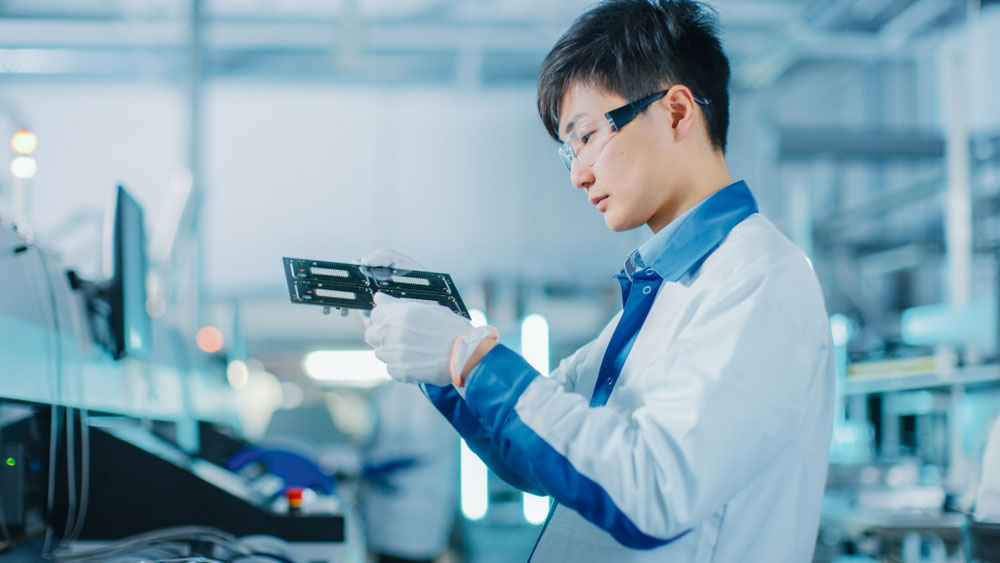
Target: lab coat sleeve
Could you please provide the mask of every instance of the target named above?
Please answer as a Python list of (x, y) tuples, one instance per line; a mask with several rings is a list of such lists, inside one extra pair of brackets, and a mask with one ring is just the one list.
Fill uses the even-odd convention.
[[(507, 483), (519, 489), (535, 494), (545, 494), (532, 483), (522, 478), (508, 467), (501, 456), (497, 454), (497, 450), (491, 435), (478, 419), (474, 416), (459, 393), (451, 386), (436, 386), (427, 384), (423, 386), (425, 393), (435, 407), (452, 425), (465, 440), (470, 449), (479, 456), (492, 471)], [(568, 389), (572, 389), (576, 376), (577, 365), (589, 350), (589, 343), (561, 362), (558, 368), (552, 372), (551, 377)]]
[(509, 468), (501, 456), (497, 454), (490, 434), (475, 417), (454, 387), (424, 384), (424, 391), (431, 402), (458, 432), (472, 451), (498, 476), (510, 485), (533, 494), (541, 494), (533, 484), (523, 479)]
[(557, 382), (539, 375), (518, 354), (497, 345), (478, 365), (466, 391), (467, 406), (488, 432), (497, 455), (514, 472), (631, 548), (651, 549), (686, 533), (744, 489), (791, 440), (809, 395), (822, 392), (821, 378), (828, 377), (829, 331), (818, 290), (804, 292), (800, 285), (816, 279), (797, 264), (723, 280), (713, 286), (679, 336), (641, 378), (644, 388), (630, 390), (642, 403), (627, 415), (608, 407), (591, 408), (585, 396), (568, 392)]

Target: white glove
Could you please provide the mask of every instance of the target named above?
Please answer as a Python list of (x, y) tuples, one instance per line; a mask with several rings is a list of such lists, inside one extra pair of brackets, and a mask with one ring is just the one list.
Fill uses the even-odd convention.
[[(394, 250), (386, 248), (380, 248), (353, 262), (363, 266), (376, 267), (388, 267), (405, 270), (417, 270), (426, 271), (425, 267), (412, 258), (404, 254)], [(359, 315), (363, 325), (366, 330), (371, 326), (370, 311), (361, 311)]]
[[(410, 383), (427, 383), (442, 386), (452, 383), (451, 368), (459, 375), (482, 339), (496, 334), (487, 327), (474, 328), (469, 321), (446, 307), (435, 304), (391, 297), (383, 293), (376, 293), (375, 306), (371, 315), (371, 324), (365, 332), (366, 342), (375, 348), (376, 357), (387, 364), (389, 375), (398, 381)], [(458, 339), (453, 361), (451, 357), (452, 348)]]
[(406, 270), (427, 270), (413, 258), (391, 249), (385, 248), (381, 248), (368, 254), (360, 259), (360, 264), (365, 266), (380, 267), (388, 267)]

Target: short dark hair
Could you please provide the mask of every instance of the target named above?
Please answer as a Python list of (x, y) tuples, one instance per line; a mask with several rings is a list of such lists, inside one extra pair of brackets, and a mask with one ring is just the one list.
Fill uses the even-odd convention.
[(677, 84), (687, 85), (697, 96), (709, 99), (710, 103), (702, 108), (711, 145), (725, 152), (729, 117), (728, 87), (730, 67), (718, 36), (716, 13), (712, 8), (692, 0), (605, 0), (582, 14), (556, 43), (543, 62), (538, 83), (538, 109), (545, 128), (554, 139), (559, 140), (558, 106), (567, 89), (578, 81), (619, 95), (631, 101)]

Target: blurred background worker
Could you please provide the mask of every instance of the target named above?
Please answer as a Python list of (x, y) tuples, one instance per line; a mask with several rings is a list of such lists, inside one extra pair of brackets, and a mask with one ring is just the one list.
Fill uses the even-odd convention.
[(812, 557), (826, 472), (836, 376), (828, 318), (819, 285), (805, 255), (760, 214), (746, 183), (732, 180), (724, 158), (729, 115), (729, 64), (719, 41), (713, 16), (704, 6), (688, 1), (606, 0), (583, 14), (560, 39), (542, 64), (537, 109), (572, 179), (615, 233), (646, 226), (655, 234), (628, 257), (619, 276), (624, 309), (597, 337), (565, 360), (546, 378), (521, 356), (497, 343), (496, 329), (475, 326), (446, 307), (377, 293), (366, 338), (396, 380), (422, 384), (429, 398), (491, 469), (514, 486), (555, 499), (531, 557), (532, 561), (802, 561)]
[(361, 499), (369, 547), (376, 555), (378, 563), (405, 563), (430, 562), (446, 551), (455, 517), (458, 441), (446, 422), (426, 400), (416, 386), (388, 383), (375, 389), (373, 402), (379, 418), (371, 444), (366, 453), (365, 487)]

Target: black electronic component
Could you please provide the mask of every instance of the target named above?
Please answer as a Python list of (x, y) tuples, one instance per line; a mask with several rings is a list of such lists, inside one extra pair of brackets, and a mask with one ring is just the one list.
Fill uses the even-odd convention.
[(292, 258), (284, 257), (283, 261), (291, 302), (340, 308), (369, 310), (374, 307), (374, 293), (383, 292), (394, 297), (428, 301), (447, 307), (469, 319), (468, 311), (449, 274), (441, 273), (380, 267)]

